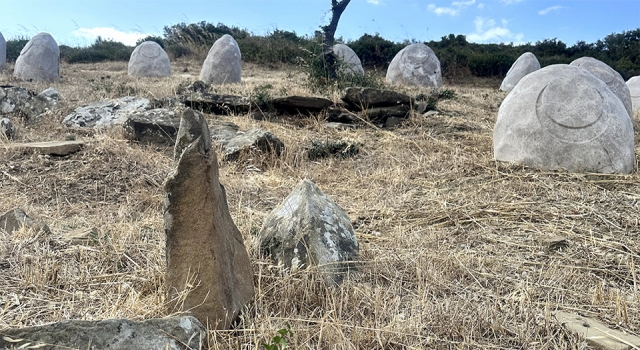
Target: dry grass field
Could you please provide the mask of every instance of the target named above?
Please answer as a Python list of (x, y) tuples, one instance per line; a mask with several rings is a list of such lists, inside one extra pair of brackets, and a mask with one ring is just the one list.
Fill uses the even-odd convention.
[[(288, 323), (293, 333), (288, 346), (293, 349), (585, 349), (584, 339), (565, 331), (553, 315), (557, 309), (597, 318), (612, 328), (640, 335), (640, 173), (625, 175), (579, 174), (541, 171), (493, 161), (492, 136), (499, 105), (507, 94), (497, 90), (499, 80), (470, 80), (444, 83), (458, 98), (438, 102), (439, 115), (427, 117), (416, 115), (397, 129), (379, 129), (371, 126), (341, 131), (325, 128), (322, 115), (278, 122), (258, 121), (246, 115), (206, 117), (234, 122), (244, 129), (259, 126), (273, 132), (288, 148), (279, 159), (257, 157), (239, 162), (223, 162), (218, 152), (221, 181), (226, 187), (232, 217), (242, 233), (253, 264), (256, 294), (234, 331), (209, 331), (210, 349), (258, 349)], [(181, 83), (198, 79), (199, 61), (174, 61), (172, 78), (142, 79), (127, 77), (126, 63), (62, 65), (62, 81), (51, 84), (19, 83), (10, 76), (12, 67), (0, 73), (0, 83), (27, 87), (39, 92), (53, 85), (63, 96), (62, 108), (33, 123), (17, 122), (17, 141), (80, 140), (87, 142), (82, 152), (63, 157), (45, 156), (8, 148), (8, 140), (0, 142), (0, 213), (18, 206), (49, 225), (53, 233), (47, 236), (26, 229), (10, 234), (0, 230), (0, 329), (42, 324), (67, 319), (129, 318), (138, 320), (169, 315), (164, 294), (163, 181), (173, 166), (171, 149), (136, 144), (125, 139), (120, 126), (109, 130), (71, 129), (62, 126), (61, 119), (79, 104), (133, 94), (146, 98), (173, 96)], [(266, 215), (305, 177), (313, 181), (349, 214), (356, 231), (362, 262), (359, 273), (337, 288), (326, 287), (313, 269), (288, 274), (259, 255), (257, 234)], [(304, 77), (292, 67), (269, 68), (246, 64), (242, 84), (217, 88), (217, 92), (251, 95), (261, 89), (273, 94), (313, 94), (303, 83)], [(304, 153), (313, 140), (358, 142), (361, 150), (357, 157), (308, 161)], [(98, 245), (73, 244), (66, 236), (95, 229), (100, 233)], [(640, 154), (640, 114), (635, 114), (636, 154)], [(414, 96), (426, 90), (401, 90)], [(338, 92), (324, 95), (338, 101)]]

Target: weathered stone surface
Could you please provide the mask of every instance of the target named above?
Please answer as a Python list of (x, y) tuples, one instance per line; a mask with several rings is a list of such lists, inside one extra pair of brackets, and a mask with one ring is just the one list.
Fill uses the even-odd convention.
[(326, 109), (327, 115), (327, 122), (334, 122), (351, 124), (361, 122), (361, 117), (342, 108), (338, 107), (330, 107)]
[(344, 44), (335, 44), (332, 48), (334, 55), (341, 61), (341, 65), (339, 71), (340, 73), (345, 74), (364, 75), (364, 70), (361, 61), (355, 52), (348, 46)]
[(245, 113), (249, 111), (251, 107), (251, 104), (248, 98), (234, 95), (213, 94), (198, 92), (193, 92), (182, 95), (181, 99), (187, 107), (208, 113), (223, 115), (228, 115), (236, 113)]
[(58, 92), (52, 88), (48, 88), (39, 94), (21, 87), (10, 86), (0, 86), (0, 114), (14, 114), (26, 120), (34, 120), (43, 113), (57, 109), (60, 96)]
[(640, 76), (636, 76), (629, 79), (626, 83), (630, 91), (631, 101), (632, 99), (632, 111), (635, 112), (640, 111)]
[(172, 311), (180, 310), (191, 313), (204, 324), (208, 324), (210, 328), (227, 329), (243, 307), (254, 295), (252, 267), (240, 233), (230, 215), (224, 188), (219, 182), (217, 158), (211, 147), (211, 137), (204, 116), (189, 109), (183, 113), (175, 152), (179, 157), (176, 171), (169, 175), (164, 186), (166, 192), (164, 216), (166, 239), (167, 273), (166, 277), (167, 297)]
[(333, 102), (327, 99), (320, 97), (294, 96), (279, 97), (272, 100), (272, 103), (275, 109), (290, 113), (300, 113), (307, 114), (313, 112), (319, 112), (333, 105)]
[(9, 233), (11, 233), (22, 228), (24, 226), (30, 229), (37, 231), (41, 231), (47, 234), (51, 232), (48, 226), (44, 223), (38, 220), (34, 220), (27, 215), (21, 208), (15, 208), (5, 213), (0, 216), (0, 229), (2, 229)]
[(71, 154), (80, 151), (85, 144), (81, 141), (51, 141), (47, 142), (40, 142), (18, 143), (12, 143), (9, 147), (29, 150), (44, 154), (48, 154), (52, 155), (63, 156)]
[(136, 47), (132, 53), (128, 65), (128, 74), (132, 76), (141, 77), (167, 77), (171, 75), (171, 66), (169, 58), (167, 54), (159, 44), (153, 41), (145, 41)]
[(255, 128), (247, 131), (240, 131), (237, 125), (227, 122), (218, 122), (210, 126), (211, 135), (213, 140), (222, 145), (224, 155), (226, 160), (237, 160), (241, 155), (256, 152), (260, 152), (266, 154), (272, 154), (279, 156), (284, 149), (284, 143), (270, 132), (260, 129)]
[(350, 87), (345, 89), (341, 98), (345, 102), (357, 110), (361, 110), (378, 107), (385, 107), (403, 105), (408, 105), (412, 103), (411, 97), (407, 95), (390, 90), (377, 89), (371, 88), (362, 88)]
[(387, 119), (391, 118), (404, 119), (408, 118), (410, 114), (410, 107), (407, 105), (399, 105), (401, 106), (385, 107), (381, 107), (368, 109), (362, 112), (372, 123), (379, 124), (386, 124)]
[(636, 349), (640, 347), (640, 337), (609, 328), (604, 324), (593, 318), (586, 317), (561, 311), (556, 311), (554, 315), (557, 320), (569, 331), (576, 333), (585, 338), (588, 344), (595, 349), (606, 350), (621, 350)]
[(198, 350), (202, 348), (206, 334), (206, 329), (197, 319), (187, 316), (158, 319), (151, 319), (143, 321), (133, 321), (125, 319), (117, 319), (96, 321), (68, 320), (50, 324), (24, 328), (3, 330), (0, 339), (0, 349), (39, 349), (43, 350), (66, 349), (98, 349), (131, 350), (147, 349), (152, 350), (177, 350), (181, 349)]
[(0, 119), (0, 136), (3, 136), (10, 140), (14, 138), (15, 136), (15, 129), (12, 122), (9, 118), (4, 118)]
[(1, 70), (4, 66), (6, 62), (6, 41), (4, 37), (0, 31), (0, 68)]
[(261, 251), (272, 258), (276, 264), (292, 270), (317, 266), (326, 281), (332, 284), (340, 284), (347, 273), (356, 269), (354, 263), (358, 260), (359, 248), (351, 222), (344, 211), (314, 184), (309, 180), (302, 180), (285, 200), (272, 211), (265, 219), (259, 235)]
[(535, 71), (540, 69), (541, 67), (539, 62), (534, 54), (530, 52), (527, 52), (523, 54), (513, 63), (502, 82), (500, 89), (502, 91), (510, 92), (521, 79), (528, 74)]
[(329, 122), (325, 124), (325, 127), (329, 129), (340, 130), (348, 130), (353, 129), (356, 127), (355, 126), (351, 124), (347, 124), (338, 122)]
[(136, 98), (132, 96), (128, 96), (115, 100), (108, 100), (100, 102), (96, 102), (81, 106), (77, 108), (63, 119), (63, 124), (68, 127), (109, 127), (115, 125), (124, 123), (129, 115), (135, 112), (142, 112), (151, 108), (149, 100), (142, 98)]
[(180, 123), (180, 117), (173, 110), (165, 109), (153, 109), (140, 112), (135, 112), (129, 115), (124, 125), (124, 132), (127, 139), (142, 142), (140, 143), (167, 145), (174, 146)]
[(15, 77), (24, 81), (50, 81), (60, 79), (60, 61), (59, 63), (60, 53), (59, 48), (53, 37), (47, 33), (40, 33), (35, 36), (25, 45), (16, 61), (14, 72)]
[(433, 50), (426, 45), (421, 43), (418, 43), (409, 45), (396, 54), (388, 68), (386, 76), (386, 81), (391, 84), (426, 87), (438, 89), (442, 84), (442, 76), (440, 63)]
[(519, 162), (532, 167), (543, 169), (563, 169), (573, 172), (630, 173), (634, 166), (634, 132), (632, 123), (620, 99), (608, 88), (604, 82), (580, 67), (565, 65), (551, 65), (525, 76), (505, 99), (500, 107), (494, 131), (494, 155), (497, 160)]
[(599, 79), (603, 81), (622, 102), (630, 118), (633, 117), (631, 97), (629, 89), (621, 75), (607, 64), (591, 57), (582, 57), (571, 62), (570, 65), (584, 68)]
[(241, 53), (238, 45), (234, 38), (226, 34), (216, 41), (210, 50), (204, 62), (199, 78), (202, 81), (208, 84), (220, 85), (222, 84), (237, 83), (241, 81)]

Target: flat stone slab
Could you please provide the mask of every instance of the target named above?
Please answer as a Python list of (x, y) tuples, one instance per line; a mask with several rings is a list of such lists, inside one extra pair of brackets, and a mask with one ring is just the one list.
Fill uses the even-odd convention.
[(319, 112), (333, 105), (334, 103), (327, 99), (320, 97), (292, 96), (274, 98), (272, 101), (274, 108), (287, 112), (302, 113)]
[(125, 138), (147, 144), (156, 144), (174, 146), (180, 123), (180, 116), (173, 111), (168, 109), (155, 109), (146, 111), (133, 113), (129, 116), (124, 124)]
[(80, 141), (51, 141), (49, 142), (42, 142), (20, 143), (14, 143), (9, 147), (35, 151), (44, 154), (48, 154), (52, 155), (63, 156), (71, 154), (80, 151), (84, 145), (84, 142)]
[(206, 336), (206, 329), (198, 320), (189, 316), (158, 319), (151, 319), (143, 321), (133, 321), (124, 319), (103, 320), (99, 321), (67, 320), (46, 325), (23, 328), (2, 330), (0, 340), (0, 349), (39, 349), (43, 350), (66, 349), (91, 349), (134, 350), (145, 349), (159, 350), (200, 349)]
[(640, 345), (640, 337), (614, 330), (604, 324), (593, 318), (585, 317), (561, 311), (557, 311), (555, 314), (556, 319), (569, 331), (576, 333), (585, 338), (588, 344), (596, 349), (607, 350), (618, 350), (637, 349)]
[(255, 151), (265, 154), (273, 154), (278, 157), (281, 154), (285, 147), (283, 142), (270, 132), (259, 128), (255, 128), (245, 131), (240, 131), (237, 125), (227, 122), (218, 122), (210, 126), (211, 138), (222, 145), (225, 160), (237, 160), (243, 154), (248, 154)]
[(68, 127), (109, 127), (115, 125), (124, 123), (128, 115), (132, 113), (147, 110), (151, 108), (150, 101), (144, 98), (138, 98), (131, 96), (127, 96), (116, 100), (107, 100), (99, 102), (94, 102), (77, 108), (63, 119), (63, 124)]
[(388, 90), (369, 88), (364, 88), (350, 87), (345, 89), (341, 98), (345, 102), (352, 106), (358, 110), (361, 110), (369, 108), (395, 106), (400, 105), (408, 105), (412, 102), (410, 96), (392, 90)]
[(250, 99), (241, 96), (220, 94), (212, 94), (199, 91), (195, 92), (188, 92), (180, 97), (181, 101), (188, 107), (206, 113), (210, 113), (222, 115), (229, 115), (235, 113), (245, 113), (249, 111), (251, 107)]

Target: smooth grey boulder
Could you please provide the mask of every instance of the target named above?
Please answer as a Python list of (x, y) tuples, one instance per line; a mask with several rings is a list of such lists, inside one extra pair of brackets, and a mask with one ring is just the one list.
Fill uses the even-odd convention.
[(539, 62), (534, 54), (530, 52), (527, 52), (523, 54), (513, 63), (502, 82), (500, 89), (501, 91), (510, 92), (524, 76), (533, 72), (540, 69), (541, 67)]
[(4, 229), (7, 233), (11, 233), (19, 229), (24, 226), (35, 231), (41, 231), (47, 234), (51, 232), (48, 226), (43, 222), (30, 218), (21, 208), (15, 208), (8, 211), (0, 216), (0, 229)]
[(9, 86), (0, 87), (0, 114), (13, 114), (18, 116), (25, 120), (33, 120), (45, 112), (57, 109), (60, 96), (58, 92), (53, 88), (49, 88), (38, 94), (30, 90), (21, 87)]
[(14, 69), (14, 76), (19, 79), (25, 81), (51, 81), (60, 79), (60, 53), (58, 45), (52, 36), (48, 33), (40, 33), (35, 36), (25, 45), (16, 61)]
[(225, 34), (214, 43), (209, 52), (204, 62), (199, 78), (202, 81), (208, 84), (220, 85), (222, 84), (237, 83), (241, 81), (241, 53), (238, 45), (232, 36)]
[(349, 87), (344, 90), (341, 99), (351, 107), (358, 111), (370, 108), (395, 106), (402, 105), (409, 105), (413, 102), (410, 96), (392, 90), (388, 90), (371, 88), (367, 88)]
[(189, 316), (176, 317), (138, 321), (123, 319), (116, 319), (96, 321), (74, 320), (67, 320), (45, 325), (23, 328), (2, 330), (0, 340), (0, 349), (40, 349), (44, 350), (65, 349), (91, 349), (136, 350), (142, 349), (153, 350), (200, 350), (206, 340), (206, 328), (196, 319)]
[(131, 96), (127, 96), (116, 100), (108, 100), (100, 102), (96, 102), (81, 106), (77, 108), (63, 119), (63, 124), (68, 127), (110, 127), (115, 125), (124, 123), (129, 115), (135, 112), (143, 112), (151, 108), (149, 100), (144, 98), (138, 98)]
[(621, 75), (607, 64), (594, 58), (588, 57), (582, 57), (571, 62), (570, 65), (584, 68), (599, 79), (603, 81), (622, 102), (631, 119), (633, 116), (632, 105), (630, 93), (629, 89)]
[(442, 86), (442, 76), (440, 62), (433, 50), (426, 45), (421, 43), (417, 43), (409, 45), (396, 54), (388, 68), (386, 76), (386, 81), (391, 84), (411, 86), (427, 87), (437, 89)]
[(630, 173), (634, 166), (634, 134), (633, 125), (620, 99), (608, 88), (604, 82), (582, 68), (568, 65), (553, 65), (541, 69), (524, 77), (505, 99), (500, 107), (494, 131), (494, 155), (496, 160), (522, 163), (528, 166), (545, 170), (564, 169), (571, 172)]
[(7, 49), (6, 45), (6, 41), (4, 37), (0, 31), (0, 69), (2, 69), (6, 63), (6, 49)]
[(329, 284), (340, 284), (348, 273), (356, 269), (355, 265), (359, 256), (359, 246), (351, 222), (344, 211), (324, 193), (311, 180), (302, 180), (280, 205), (275, 208), (265, 219), (260, 232), (260, 248), (263, 254), (270, 256), (277, 265), (281, 265), (292, 271), (317, 266), (320, 273)]
[(166, 237), (166, 254), (167, 270), (166, 274), (167, 296), (170, 312), (181, 311), (190, 313), (211, 329), (228, 329), (244, 306), (254, 295), (253, 273), (250, 260), (241, 234), (231, 218), (224, 188), (220, 183), (216, 153), (211, 148), (211, 137), (204, 115), (189, 109), (182, 114), (175, 151), (176, 170), (167, 177), (165, 184), (164, 224)]
[(157, 144), (161, 145), (174, 146), (180, 123), (180, 117), (172, 110), (160, 108), (130, 114), (124, 124), (124, 134), (127, 139), (146, 144)]
[(153, 41), (145, 41), (136, 47), (132, 53), (128, 65), (128, 75), (139, 77), (167, 77), (171, 75), (171, 66), (169, 58), (167, 54), (159, 44)]
[(12, 140), (15, 136), (15, 128), (12, 122), (9, 118), (4, 118), (0, 119), (0, 135), (5, 137), (10, 140)]
[(640, 111), (640, 76), (636, 76), (631, 78), (626, 83), (630, 91), (630, 93), (632, 104), (632, 111), (635, 112)]
[(364, 70), (361, 61), (355, 52), (348, 46), (344, 44), (335, 44), (332, 48), (334, 55), (340, 60), (341, 64), (339, 68), (339, 72), (343, 74), (364, 75)]

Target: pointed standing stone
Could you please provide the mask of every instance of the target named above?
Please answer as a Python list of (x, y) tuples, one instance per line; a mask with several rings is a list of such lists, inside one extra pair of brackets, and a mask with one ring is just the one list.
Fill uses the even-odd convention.
[(243, 242), (243, 238), (230, 216), (224, 188), (219, 182), (218, 165), (215, 153), (211, 148), (211, 139), (206, 121), (202, 114), (188, 109), (182, 116), (176, 144), (177, 170), (169, 175), (164, 186), (166, 191), (164, 216), (166, 239), (167, 271), (166, 277), (168, 298), (173, 311), (188, 311), (210, 328), (227, 329), (243, 307), (254, 295), (252, 265)]
[(510, 68), (505, 77), (500, 87), (500, 91), (510, 92), (524, 76), (533, 72), (540, 69), (541, 67), (539, 62), (534, 54), (530, 52), (526, 52), (519, 57), (513, 64)]
[(6, 62), (6, 42), (4, 37), (0, 31), (0, 68), (1, 70)]
[(60, 79), (60, 53), (58, 45), (52, 36), (48, 33), (40, 33), (35, 36), (25, 45), (16, 61), (14, 69), (14, 76), (19, 79), (25, 81), (33, 80), (34, 81), (50, 81)]
[(241, 81), (241, 53), (238, 45), (232, 36), (226, 34), (217, 40), (211, 48), (204, 62), (199, 78), (202, 81), (208, 84), (220, 85), (222, 84), (237, 83)]
[(139, 77), (167, 77), (171, 75), (171, 66), (169, 58), (167, 54), (159, 44), (153, 41), (145, 41), (135, 48), (130, 57), (128, 68), (128, 75)]

